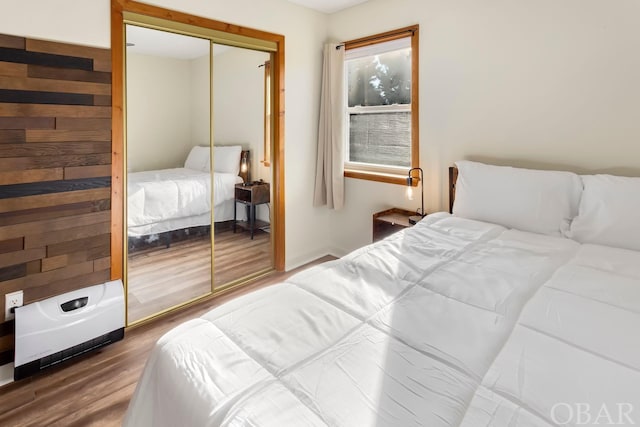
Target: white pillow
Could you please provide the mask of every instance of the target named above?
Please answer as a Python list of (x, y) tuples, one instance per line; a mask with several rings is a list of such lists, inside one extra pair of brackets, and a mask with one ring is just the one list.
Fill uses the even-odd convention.
[(640, 251), (640, 222), (639, 218), (640, 206), (640, 178), (623, 177), (608, 175), (590, 175), (581, 177), (584, 185), (584, 190), (578, 214), (571, 225), (569, 236), (579, 242), (599, 244)]
[(453, 215), (493, 223), (516, 229), (549, 235), (559, 236), (568, 231), (571, 221), (577, 214), (582, 188), (582, 184), (579, 176), (569, 172), (533, 170), (489, 165), (468, 161), (455, 162), (459, 170), (453, 209)]
[(222, 173), (230, 173), (235, 175), (239, 175), (240, 165), (240, 159), (242, 148), (241, 146), (214, 146), (214, 171)]
[(191, 150), (185, 162), (184, 167), (190, 169), (206, 172), (210, 171), (210, 151), (209, 147), (198, 146), (194, 146)]

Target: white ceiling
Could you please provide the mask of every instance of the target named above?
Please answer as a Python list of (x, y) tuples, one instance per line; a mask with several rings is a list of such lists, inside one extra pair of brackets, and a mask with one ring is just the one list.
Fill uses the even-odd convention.
[[(132, 53), (189, 60), (202, 57), (209, 54), (209, 41), (195, 37), (186, 36), (169, 32), (150, 29), (127, 24), (126, 29), (126, 39), (127, 43), (133, 43), (133, 46), (127, 46), (127, 52)], [(231, 47), (218, 44), (213, 44), (213, 50), (214, 56), (222, 53), (232, 48)]]
[(365, 2), (369, 0), (287, 0), (289, 1), (303, 6), (309, 8), (317, 10), (328, 14), (333, 13)]
[(148, 55), (190, 60), (209, 54), (209, 40), (182, 35), (164, 31), (160, 31), (132, 25), (126, 25), (126, 40), (127, 44), (132, 43), (133, 46), (127, 46), (127, 52)]

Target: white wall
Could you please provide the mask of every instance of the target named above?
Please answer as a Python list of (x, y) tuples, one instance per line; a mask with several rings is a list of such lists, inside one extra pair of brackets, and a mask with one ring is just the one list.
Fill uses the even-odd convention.
[[(313, 208), (311, 188), (315, 164), (321, 64), (321, 49), (327, 32), (327, 16), (282, 0), (237, 0), (232, 2), (224, 0), (146, 0), (147, 3), (239, 25), (285, 35), (285, 146), (286, 190), (285, 194), (286, 226), (286, 265), (288, 269), (325, 254), (328, 246), (328, 214), (326, 210)], [(54, 2), (47, 0), (0, 0), (0, 32), (9, 34), (103, 47), (110, 47), (110, 4), (108, 0), (58, 0)]]
[(208, 54), (190, 61), (190, 78), (191, 119), (190, 120), (192, 145), (208, 146), (210, 144), (211, 122), (211, 58)]
[[(219, 145), (228, 145), (241, 144), (243, 148), (250, 150), (250, 179), (254, 181), (261, 179), (267, 182), (271, 182), (271, 167), (266, 167), (260, 162), (264, 157), (264, 68), (257, 67), (269, 59), (269, 53), (240, 48), (230, 48), (214, 56), (213, 66), (214, 144)], [(268, 205), (261, 205), (257, 207), (256, 215), (259, 219), (269, 222), (270, 218)]]
[(239, 48), (230, 48), (222, 53), (214, 56), (213, 74), (214, 88), (214, 140), (216, 145), (230, 145), (241, 142), (243, 148), (251, 150), (251, 179), (256, 180), (261, 178), (270, 182), (270, 169), (261, 165), (260, 161), (263, 157), (264, 135), (264, 68), (257, 67), (270, 58), (268, 53)]
[[(530, 167), (560, 168), (581, 171), (605, 170), (640, 175), (640, 58), (638, 54), (640, 35), (640, 2), (633, 0), (604, 1), (600, 0), (466, 0), (446, 1), (424, 0), (371, 1), (333, 15), (329, 22), (329, 39), (344, 41), (418, 23), (420, 28), (420, 163), (426, 174), (425, 199), (427, 211), (445, 210), (448, 205), (446, 169), (456, 160), (465, 158)], [(402, 199), (403, 187), (346, 179), (346, 209), (331, 214), (331, 238), (335, 253), (340, 254), (371, 242), (371, 213), (394, 205), (415, 210), (419, 202), (410, 203)]]
[(127, 58), (127, 170), (133, 172), (181, 167), (193, 145), (192, 132), (191, 63), (187, 60), (128, 53)]

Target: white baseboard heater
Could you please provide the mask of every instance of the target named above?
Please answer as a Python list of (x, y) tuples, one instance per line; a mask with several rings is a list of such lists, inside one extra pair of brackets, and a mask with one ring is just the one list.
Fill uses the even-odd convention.
[(20, 380), (59, 363), (122, 339), (124, 335), (125, 317), (125, 306), (123, 286), (120, 279), (82, 289), (16, 308), (15, 313), (15, 357), (14, 380)]

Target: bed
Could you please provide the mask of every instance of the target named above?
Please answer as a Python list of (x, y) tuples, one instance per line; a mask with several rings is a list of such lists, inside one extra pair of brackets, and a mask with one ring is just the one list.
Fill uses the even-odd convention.
[[(213, 189), (214, 223), (234, 220), (234, 186), (248, 179), (248, 172), (240, 170), (241, 161), (248, 165), (248, 151), (242, 151), (241, 146), (214, 146), (214, 171), (212, 180), (210, 169), (210, 148), (197, 146), (192, 148), (183, 168), (177, 168), (129, 173), (127, 179), (128, 194), (127, 199), (128, 234), (130, 238), (136, 238), (184, 229), (211, 225), (211, 185), (213, 181)], [(245, 212), (240, 210), (241, 216)]]
[(640, 424), (640, 229), (635, 218), (640, 202), (640, 178), (577, 175), (566, 172), (532, 171), (459, 161), (453, 213), (432, 213), (412, 227), (336, 260), (305, 270), (282, 283), (238, 298), (173, 329), (158, 341), (147, 362), (124, 420), (124, 426), (523, 426)]

